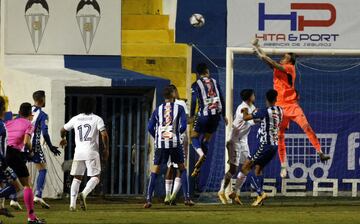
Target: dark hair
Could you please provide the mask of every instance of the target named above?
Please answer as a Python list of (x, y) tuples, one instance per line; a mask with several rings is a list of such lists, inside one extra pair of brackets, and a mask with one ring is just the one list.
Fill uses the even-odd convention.
[(174, 91), (174, 89), (170, 86), (168, 86), (164, 88), (163, 93), (163, 97), (166, 99), (172, 99), (173, 97), (173, 95), (172, 95)]
[(42, 100), (43, 97), (44, 99), (45, 95), (45, 91), (41, 90), (37, 90), (39, 91), (35, 91), (33, 94), (33, 100), (36, 101)]
[(208, 70), (207, 64), (205, 63), (199, 63), (197, 66), (196, 71), (197, 69), (197, 72), (199, 75), (207, 73), (206, 72), (206, 70)]
[(3, 113), (5, 110), (5, 103), (6, 105), (4, 97), (0, 96), (0, 113)]
[(30, 103), (26, 102), (24, 103), (23, 103), (20, 105), (19, 114), (21, 117), (29, 117), (32, 113), (32, 105)]
[(90, 114), (94, 112), (95, 104), (95, 99), (91, 97), (84, 97), (80, 99), (79, 106), (79, 112), (82, 113), (86, 114), (86, 115)]
[(177, 91), (177, 87), (173, 84), (170, 84), (169, 87), (173, 89), (171, 90)]
[(253, 89), (243, 89), (240, 93), (240, 94), (242, 101), (246, 101), (250, 99), (251, 96), (255, 93)]
[(278, 94), (276, 90), (272, 89), (271, 89), (267, 91), (266, 94), (266, 98), (269, 103), (275, 103), (277, 99)]
[(287, 53), (290, 57), (290, 61), (294, 66), (296, 62), (298, 56), (294, 53)]

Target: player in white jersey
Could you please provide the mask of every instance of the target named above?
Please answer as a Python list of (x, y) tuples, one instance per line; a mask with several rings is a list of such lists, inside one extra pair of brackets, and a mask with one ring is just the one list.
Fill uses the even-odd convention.
[(226, 146), (228, 153), (229, 160), (228, 162), (230, 166), (223, 179), (221, 185), (221, 187), (218, 193), (218, 197), (223, 204), (227, 204), (228, 201), (225, 192), (226, 189), (230, 183), (233, 176), (237, 174), (236, 182), (232, 189), (231, 194), (230, 192), (229, 197), (233, 202), (235, 204), (242, 204), (240, 198), (239, 191), (241, 187), (239, 183), (244, 183), (240, 180), (247, 177), (238, 172), (240, 165), (243, 164), (249, 155), (248, 137), (251, 127), (256, 123), (252, 120), (248, 121), (243, 121), (243, 112), (245, 108), (252, 113), (256, 109), (254, 105), (255, 99), (255, 95), (254, 90), (250, 89), (243, 89), (240, 94), (242, 101), (243, 101), (237, 108), (232, 127)]
[[(164, 201), (165, 205), (175, 205), (176, 196), (179, 191), (181, 187), (181, 174), (179, 169), (178, 168), (178, 164), (171, 162), (171, 157), (168, 162), (168, 167), (167, 172), (165, 178), (165, 188), (166, 196)], [(189, 112), (186, 103), (186, 102), (180, 99), (178, 91), (175, 85), (170, 85), (170, 87), (174, 90), (175, 98), (175, 104), (177, 104), (183, 107), (188, 118)], [(184, 151), (185, 159), (186, 161), (186, 158), (188, 150), (188, 139), (187, 132), (184, 132), (180, 137), (180, 142), (182, 146)], [(174, 172), (176, 172), (176, 176), (174, 180)]]
[(61, 136), (62, 140), (59, 144), (63, 147), (67, 145), (66, 136), (66, 132), (74, 129), (75, 133), (75, 142), (76, 146), (70, 175), (74, 176), (71, 187), (70, 211), (76, 211), (76, 201), (80, 186), (85, 170), (90, 178), (84, 189), (79, 195), (80, 205), (83, 210), (87, 210), (86, 201), (86, 197), (97, 185), (100, 181), (101, 165), (99, 151), (99, 135), (100, 133), (104, 148), (103, 153), (103, 160), (106, 161), (109, 155), (109, 139), (103, 119), (93, 113), (95, 102), (93, 98), (86, 97), (80, 100), (80, 114), (74, 117), (67, 123), (64, 126), (61, 130)]

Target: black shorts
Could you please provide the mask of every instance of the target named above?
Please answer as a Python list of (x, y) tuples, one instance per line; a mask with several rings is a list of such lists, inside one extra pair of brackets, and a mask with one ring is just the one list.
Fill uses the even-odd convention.
[(13, 148), (10, 145), (7, 149), (6, 160), (8, 166), (13, 169), (13, 170), (19, 178), (28, 177), (29, 177), (29, 172), (26, 165), (26, 160), (24, 154), (17, 149)]

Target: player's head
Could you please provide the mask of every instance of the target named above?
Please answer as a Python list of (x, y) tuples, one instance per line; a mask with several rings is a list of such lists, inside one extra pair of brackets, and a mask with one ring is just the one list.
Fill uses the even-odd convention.
[(168, 86), (164, 88), (163, 92), (163, 96), (165, 100), (168, 100), (173, 101), (174, 99), (175, 93), (174, 89), (170, 86)]
[(280, 63), (283, 64), (290, 64), (295, 65), (297, 57), (298, 56), (294, 53), (287, 53), (281, 58)]
[(197, 73), (199, 76), (210, 75), (210, 73), (208, 67), (206, 63), (199, 63), (197, 66), (196, 71), (197, 69)]
[(179, 96), (179, 94), (177, 88), (175, 85), (172, 84), (168, 86), (173, 89), (174, 98), (177, 99), (181, 98)]
[(31, 121), (32, 119), (32, 105), (30, 103), (26, 102), (20, 105), (19, 113), (20, 117), (25, 118)]
[(5, 113), (5, 100), (1, 95), (0, 97), (0, 119), (4, 119)]
[(275, 102), (276, 104), (278, 94), (276, 90), (272, 89), (271, 89), (267, 91), (266, 94), (266, 100), (267, 106), (271, 106), (275, 105)]
[(41, 90), (40, 90), (33, 92), (33, 98), (35, 105), (41, 107), (45, 107), (46, 101), (45, 91)]
[(84, 97), (80, 99), (79, 108), (79, 112), (88, 115), (94, 113), (95, 105), (95, 99), (91, 97)]
[(254, 103), (255, 101), (255, 91), (252, 89), (243, 89), (240, 93), (240, 94), (242, 101), (249, 103)]

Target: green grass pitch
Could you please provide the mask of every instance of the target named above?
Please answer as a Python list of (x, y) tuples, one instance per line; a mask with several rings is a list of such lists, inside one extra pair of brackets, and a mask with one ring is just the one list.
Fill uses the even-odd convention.
[[(48, 224), (91, 224), (95, 223), (104, 224), (118, 224), (122, 223), (127, 224), (169, 224), (173, 223), (180, 224), (206, 224), (220, 224), (239, 223), (250, 224), (254, 223), (258, 224), (262, 223), (267, 224), (294, 224), (303, 223), (309, 224), (313, 223), (336, 224), (347, 224), (360, 223), (360, 203), (355, 200), (331, 201), (334, 199), (327, 199), (319, 201), (312, 199), (308, 200), (304, 199), (299, 200), (297, 199), (282, 201), (270, 202), (271, 198), (268, 203), (262, 207), (258, 208), (252, 208), (248, 206), (243, 206), (212, 204), (198, 204), (193, 208), (186, 207), (182, 204), (170, 207), (155, 203), (152, 209), (143, 209), (141, 203), (130, 204), (118, 203), (103, 201), (89, 201), (88, 206), (88, 211), (68, 212), (68, 204), (64, 201), (49, 201), (52, 206), (50, 210), (45, 210), (36, 206), (36, 211), (39, 216), (45, 218)], [(25, 223), (25, 211), (13, 212), (16, 218), (8, 218), (0, 217), (5, 224), (20, 224)]]

